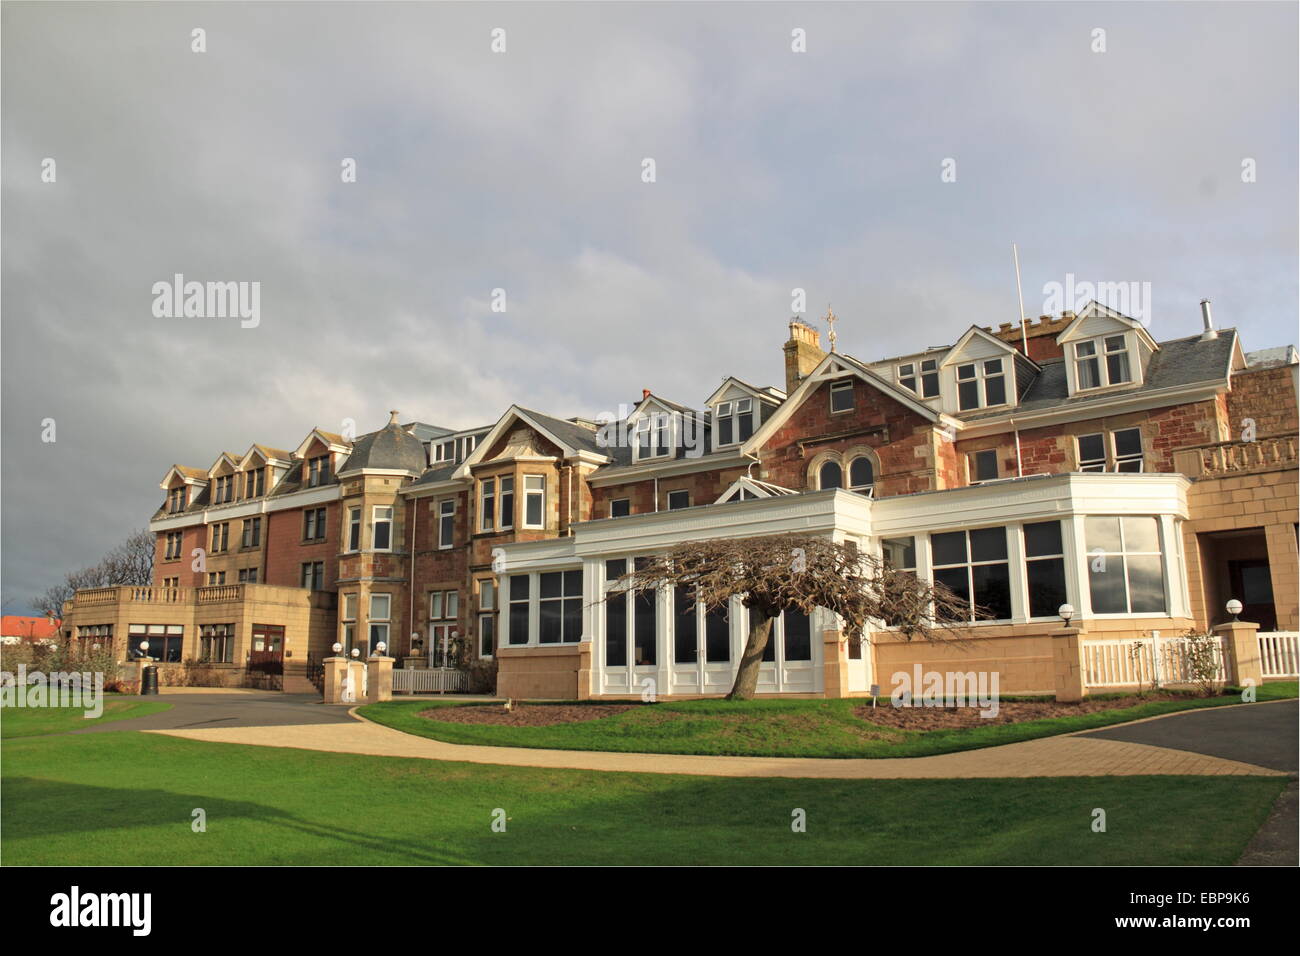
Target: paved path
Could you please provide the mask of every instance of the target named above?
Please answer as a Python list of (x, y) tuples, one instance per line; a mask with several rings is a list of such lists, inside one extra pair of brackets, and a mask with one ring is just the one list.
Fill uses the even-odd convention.
[[(980, 778), (1146, 775), (1286, 775), (1284, 770), (1213, 755), (1131, 741), (1110, 739), (1094, 733), (1053, 737), (952, 754), (913, 758), (845, 759), (633, 754), (458, 745), (407, 734), (358, 718), (343, 721), (267, 726), (235, 726), (224, 722), (218, 726), (161, 728), (152, 731), (204, 741), (515, 766), (718, 776), (865, 779)], [(135, 729), (136, 721), (119, 721), (117, 729)], [(1172, 715), (1145, 723), (1176, 720), (1185, 715)], [(1214, 710), (1266, 708), (1268, 704)], [(1283, 709), (1274, 707), (1277, 720), (1285, 717)]]
[[(324, 706), (317, 694), (287, 694), (280, 692), (236, 691), (206, 693), (164, 692), (155, 699), (172, 704), (170, 709), (140, 717), (106, 722), (74, 733), (95, 733), (119, 730), (178, 730), (207, 727), (276, 728), (288, 726), (338, 725), (355, 723), (344, 708)], [(272, 743), (278, 733), (263, 732), (264, 742)]]
[(1287, 700), (1196, 711), (1179, 715), (1177, 719), (1149, 720), (1086, 732), (1083, 736), (1156, 746), (1241, 761), (1282, 771), (1297, 773), (1300, 744), (1300, 701)]

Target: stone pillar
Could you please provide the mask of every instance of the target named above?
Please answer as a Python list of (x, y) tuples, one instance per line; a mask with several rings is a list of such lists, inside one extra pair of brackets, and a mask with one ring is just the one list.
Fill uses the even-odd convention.
[(124, 692), (130, 694), (139, 694), (141, 689), (142, 670), (145, 662), (141, 660), (131, 660), (119, 663), (119, 679), (123, 685)]
[(1052, 632), (1051, 637), (1055, 695), (1058, 702), (1080, 702), (1087, 693), (1083, 664), (1081, 629), (1077, 627), (1068, 627)]
[(824, 696), (828, 698), (843, 698), (848, 696), (848, 671), (845, 658), (845, 650), (839, 630), (830, 629), (823, 631), (824, 687)]
[(370, 657), (367, 663), (368, 672), (366, 696), (364, 700), (368, 703), (392, 700), (392, 666), (395, 658), (389, 657)]
[(590, 641), (583, 641), (578, 646), (578, 666), (576, 676), (577, 685), (576, 690), (576, 700), (590, 700), (592, 684), (592, 645)]
[(1260, 626), (1255, 622), (1232, 621), (1215, 627), (1212, 632), (1224, 639), (1224, 649), (1225, 657), (1230, 659), (1230, 679), (1238, 686), (1245, 686), (1248, 681), (1257, 687), (1263, 682), (1262, 665), (1257, 632)]
[(347, 672), (348, 658), (339, 656), (325, 658), (323, 662), (324, 668), (323, 702), (327, 704), (334, 704), (343, 703), (342, 698), (343, 680)]

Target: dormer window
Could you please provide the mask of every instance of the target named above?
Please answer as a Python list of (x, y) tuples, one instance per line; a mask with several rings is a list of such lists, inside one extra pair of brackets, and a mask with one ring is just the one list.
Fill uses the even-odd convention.
[(959, 409), (964, 411), (986, 407), (996, 407), (1007, 403), (1006, 379), (1003, 359), (990, 359), (957, 366), (956, 373), (958, 392)]
[(455, 452), (456, 444), (455, 439), (438, 443), (434, 447), (434, 462), (450, 462), (455, 460)]
[(233, 475), (227, 475), (215, 478), (215, 492), (213, 502), (215, 504), (222, 504), (233, 500)]
[(940, 392), (937, 359), (930, 359), (915, 363), (905, 363), (898, 366), (898, 380), (900, 385), (923, 398), (930, 398), (938, 396)]
[(637, 454), (639, 460), (661, 457), (665, 457), (669, 454), (670, 416), (663, 413), (650, 413), (638, 419), (635, 427)]
[(329, 455), (314, 457), (308, 461), (308, 487), (317, 487), (327, 482), (329, 477)]
[[(1098, 350), (1099, 340), (1086, 340), (1075, 344), (1075, 363), (1077, 390), (1083, 390), (1133, 382), (1128, 346), (1126, 335), (1105, 336), (1101, 341), (1101, 354)], [(1104, 381), (1102, 375), (1103, 367), (1105, 371)]]
[(176, 513), (184, 510), (186, 505), (186, 488), (183, 486), (172, 489), (168, 491), (168, 505), (167, 509), (169, 513)]
[(719, 403), (715, 408), (716, 446), (720, 447), (741, 443), (748, 440), (754, 432), (753, 411), (753, 401), (750, 397)]
[(265, 467), (260, 469), (250, 470), (245, 473), (245, 489), (244, 494), (245, 498), (261, 497), (265, 491)]

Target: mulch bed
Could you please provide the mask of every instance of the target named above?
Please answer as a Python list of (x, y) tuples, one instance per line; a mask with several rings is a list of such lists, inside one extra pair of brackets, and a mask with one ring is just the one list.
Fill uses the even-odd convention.
[(556, 725), (590, 721), (613, 716), (643, 706), (638, 704), (532, 704), (516, 703), (509, 712), (500, 704), (439, 707), (421, 711), (419, 716), (442, 722), (528, 727)]
[(880, 697), (874, 710), (869, 703), (855, 708), (855, 716), (875, 724), (917, 731), (955, 729), (1065, 717), (1130, 707), (1153, 701), (1185, 700), (1187, 696), (1165, 693), (1152, 693), (1142, 697), (1134, 695), (1111, 699), (1087, 699), (1078, 703), (1060, 703), (1053, 700), (1033, 701), (999, 701), (996, 716), (982, 717), (980, 707), (945, 708), (941, 707), (894, 707), (888, 697)]

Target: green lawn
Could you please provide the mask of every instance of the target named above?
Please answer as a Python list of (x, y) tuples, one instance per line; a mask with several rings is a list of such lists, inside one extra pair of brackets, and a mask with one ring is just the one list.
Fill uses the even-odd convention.
[[(683, 754), (867, 758), (924, 756), (985, 747), (1094, 728), (1184, 710), (1241, 703), (1239, 694), (1216, 697), (1147, 702), (1132, 707), (1057, 719), (924, 732), (902, 730), (869, 723), (852, 714), (862, 700), (758, 700), (739, 702), (700, 700), (658, 704), (591, 721), (540, 727), (519, 727), (448, 722), (419, 716), (422, 710), (452, 706), (497, 706), (423, 700), (400, 700), (363, 706), (358, 712), (367, 718), (400, 731), (453, 743), (551, 749)], [(1256, 690), (1260, 701), (1296, 697), (1297, 682), (1265, 684)], [(890, 706), (886, 698), (879, 705)]]
[(3, 707), (0, 711), (0, 738), (12, 738), (61, 733), (83, 729), (107, 722), (144, 716), (171, 708), (172, 704), (156, 700), (145, 700), (134, 696), (115, 699), (105, 695), (102, 714), (97, 718), (86, 718), (84, 708), (47, 707), (37, 708)]
[[(1256, 777), (1153, 777), (981, 780), (860, 781), (717, 778), (516, 768), (207, 743), (135, 732), (8, 740), (3, 744), (2, 853), (7, 864), (67, 865), (512, 864), (1063, 864), (1152, 865), (1231, 864), (1264, 819), (1287, 779)], [(507, 832), (494, 834), (489, 825), (496, 807), (507, 812)], [(791, 832), (792, 810), (806, 810), (807, 833)], [(1093, 808), (1106, 810), (1107, 833), (1092, 832)], [(193, 809), (206, 811), (207, 832), (191, 832)]]

